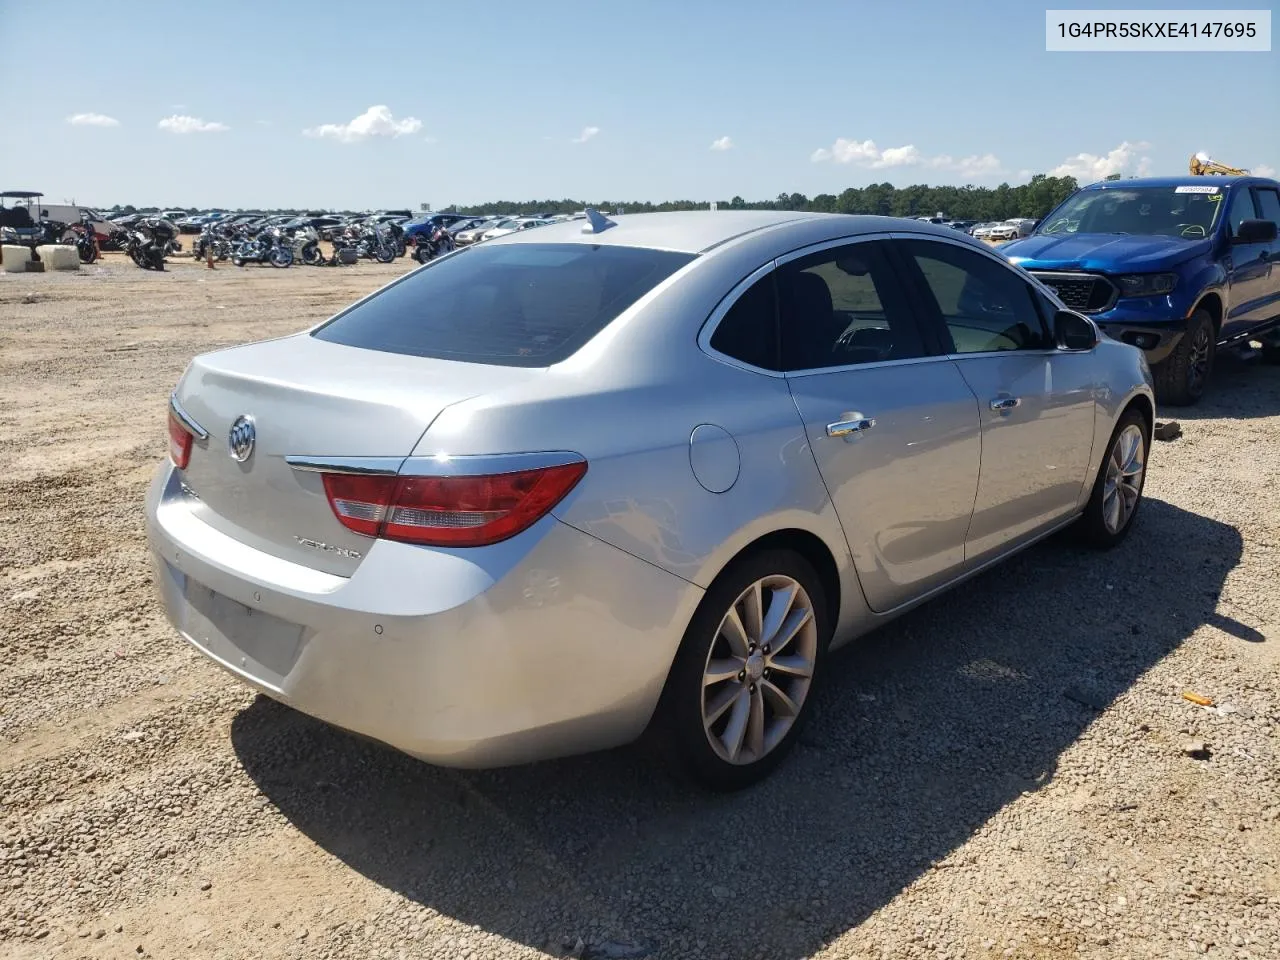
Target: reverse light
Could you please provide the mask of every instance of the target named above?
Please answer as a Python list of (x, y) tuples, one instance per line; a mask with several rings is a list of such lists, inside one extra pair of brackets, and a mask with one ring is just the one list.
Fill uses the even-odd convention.
[(169, 455), (172, 462), (178, 469), (185, 470), (189, 462), (194, 436), (178, 419), (171, 408), (168, 415)]
[(1138, 274), (1118, 276), (1114, 279), (1122, 297), (1134, 297), (1157, 296), (1169, 293), (1174, 289), (1177, 281), (1177, 275), (1173, 273), (1156, 273), (1152, 274)]
[(324, 473), (322, 477), (326, 495), (337, 519), (350, 530), (367, 536), (432, 546), (481, 546), (500, 542), (521, 533), (547, 514), (584, 476), (588, 465), (582, 461), (551, 467), (480, 476), (391, 476)]

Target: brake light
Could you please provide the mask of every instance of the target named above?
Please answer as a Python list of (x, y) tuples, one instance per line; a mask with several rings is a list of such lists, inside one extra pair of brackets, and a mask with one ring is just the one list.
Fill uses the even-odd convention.
[(371, 476), (323, 474), (323, 482), (328, 500), (338, 520), (347, 528), (364, 535), (405, 542), (439, 546), (480, 546), (496, 543), (521, 533), (548, 513), (578, 483), (588, 468), (585, 461), (551, 467), (484, 476)]
[(172, 462), (178, 469), (185, 469), (188, 464), (194, 437), (177, 418), (171, 410), (168, 416), (169, 454)]

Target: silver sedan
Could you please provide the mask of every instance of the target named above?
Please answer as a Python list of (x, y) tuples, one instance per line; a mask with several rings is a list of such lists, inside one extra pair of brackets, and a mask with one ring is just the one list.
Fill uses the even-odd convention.
[(1067, 525), (1101, 548), (1128, 535), (1140, 504), (1154, 413), (1149, 371), (1139, 350), (1108, 339), (1020, 269), (953, 229), (895, 219), (737, 210), (604, 217), (593, 210), (588, 219), (525, 231), (434, 260), (304, 333), (197, 356), (170, 398), (170, 453), (151, 487), (146, 509), (156, 579), (172, 624), (197, 649), (258, 690), (312, 715), (441, 765), (504, 765), (624, 744), (651, 727), (687, 771), (714, 788), (742, 787), (771, 771), (794, 743), (834, 649)]

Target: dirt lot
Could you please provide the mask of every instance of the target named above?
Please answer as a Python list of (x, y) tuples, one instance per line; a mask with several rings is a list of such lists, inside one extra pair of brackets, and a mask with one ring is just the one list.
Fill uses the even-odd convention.
[[(1280, 388), (1280, 368), (1224, 360), (1211, 399), (1180, 417), (1186, 435), (1153, 450), (1145, 507), (1123, 547), (1103, 556), (1054, 540), (898, 622), (837, 658), (805, 741), (772, 782), (732, 798), (690, 794), (634, 750), (498, 772), (460, 773), (431, 768), (257, 698), (188, 649), (166, 625), (150, 588), (140, 501), (165, 444), (165, 397), (193, 353), (301, 329), (412, 265), (208, 271), (187, 261), (154, 275), (115, 258), (75, 276), (0, 276), (0, 931), (5, 958), (493, 957), (836, 958), (1280, 957)], [(1185, 689), (1215, 698), (1213, 710), (1186, 701)]]

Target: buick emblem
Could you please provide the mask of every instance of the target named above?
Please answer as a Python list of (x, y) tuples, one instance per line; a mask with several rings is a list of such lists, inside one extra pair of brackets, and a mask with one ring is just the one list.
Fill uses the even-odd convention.
[(249, 415), (242, 415), (235, 420), (231, 427), (228, 437), (228, 446), (230, 455), (233, 460), (242, 463), (247, 461), (252, 455), (255, 445), (256, 433), (254, 419)]

